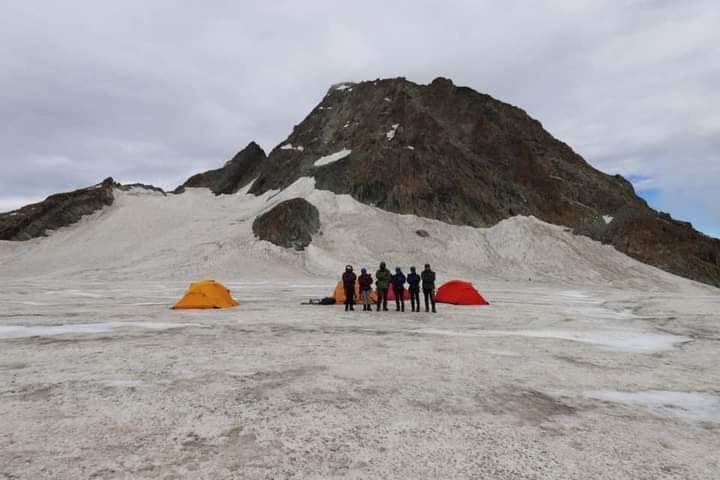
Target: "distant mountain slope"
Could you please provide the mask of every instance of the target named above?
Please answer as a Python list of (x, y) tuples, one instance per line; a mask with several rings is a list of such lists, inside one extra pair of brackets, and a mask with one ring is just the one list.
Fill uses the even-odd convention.
[(26, 240), (45, 235), (47, 230), (52, 230), (75, 223), (83, 216), (90, 214), (114, 202), (113, 189), (114, 182), (112, 178), (108, 178), (96, 185), (71, 192), (55, 194), (40, 202), (28, 205), (12, 212), (0, 213), (0, 240)]
[[(439, 78), (428, 85), (419, 85), (401, 78), (338, 85), (331, 88), (323, 100), (264, 161), (253, 163), (247, 170), (257, 177), (249, 192), (257, 194), (286, 187), (302, 176), (315, 177), (318, 188), (351, 195), (359, 201), (396, 213), (410, 213), (459, 225), (490, 226), (515, 215), (532, 215), (547, 222), (573, 228), (576, 232), (609, 244), (634, 258), (682, 276), (720, 287), (720, 242), (695, 231), (691, 226), (650, 209), (622, 176), (610, 176), (595, 169), (563, 142), (556, 139), (524, 111), (466, 87), (455, 86), (450, 80)], [(241, 182), (231, 181), (234, 189), (240, 188), (250, 175)]]
[[(419, 85), (400, 78), (334, 85), (321, 102), (293, 131), (287, 139), (267, 155), (254, 141), (221, 168), (193, 176), (175, 191), (179, 193), (187, 187), (206, 187), (217, 195), (244, 191), (258, 195), (290, 186), (301, 178), (312, 177), (318, 189), (351, 196), (358, 201), (391, 212), (417, 215), (451, 224), (487, 227), (517, 215), (533, 216), (610, 245), (636, 259), (675, 274), (720, 287), (720, 241), (694, 230), (691, 225), (649, 208), (625, 179), (595, 170), (568, 146), (545, 131), (540, 123), (519, 109), (439, 77), (428, 85)], [(127, 188), (108, 179), (95, 186), (52, 196), (43, 201), (0, 216), (0, 240), (26, 240), (70, 224), (114, 202), (113, 190)]]

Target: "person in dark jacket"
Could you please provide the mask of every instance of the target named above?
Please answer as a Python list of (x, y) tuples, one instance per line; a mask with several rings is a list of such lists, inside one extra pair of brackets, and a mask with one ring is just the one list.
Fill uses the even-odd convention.
[(419, 297), (421, 277), (416, 272), (416, 268), (413, 266), (410, 267), (410, 272), (407, 276), (408, 289), (410, 293), (411, 307), (413, 312), (420, 312), (420, 297)]
[(434, 271), (432, 271), (429, 264), (425, 264), (424, 270), (421, 275), (423, 292), (425, 303), (426, 312), (430, 311), (429, 310), (429, 304), (432, 303), (432, 312), (436, 314), (436, 307), (434, 295), (435, 291), (435, 282), (436, 276)]
[(345, 295), (345, 311), (354, 311), (355, 295), (355, 285), (357, 277), (353, 271), (353, 267), (348, 264), (342, 278)]
[(373, 278), (371, 274), (369, 274), (365, 268), (361, 268), (361, 274), (358, 279), (360, 289), (360, 293), (363, 305), (363, 311), (372, 311), (371, 302), (371, 294), (372, 290)]
[(406, 281), (406, 277), (401, 271), (400, 267), (396, 267), (395, 274), (391, 278), (391, 282), (392, 284), (396, 302), (396, 311), (404, 311), (404, 285)]
[(387, 296), (391, 275), (390, 271), (386, 267), (386, 263), (381, 261), (378, 272), (376, 272), (377, 302), (377, 311), (380, 311), (381, 307), (384, 311), (388, 311), (387, 304)]

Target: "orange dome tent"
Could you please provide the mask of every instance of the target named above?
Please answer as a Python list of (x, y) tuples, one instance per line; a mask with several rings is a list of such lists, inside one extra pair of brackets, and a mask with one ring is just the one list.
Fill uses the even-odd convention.
[(488, 305), (488, 303), (470, 282), (458, 280), (452, 280), (439, 287), (435, 297), (436, 302), (441, 303), (445, 303), (459, 305)]
[(240, 303), (233, 299), (228, 289), (220, 283), (213, 280), (205, 280), (192, 283), (183, 297), (180, 301), (176, 303), (173, 309), (202, 309), (225, 308), (234, 307)]
[[(337, 284), (333, 294), (336, 304), (344, 304), (346, 299), (345, 296), (345, 292), (342, 280), (339, 280)], [(360, 289), (359, 282), (356, 279), (355, 288), (355, 304), (361, 304)], [(371, 302), (374, 304), (377, 300), (376, 294), (373, 289), (371, 292)]]

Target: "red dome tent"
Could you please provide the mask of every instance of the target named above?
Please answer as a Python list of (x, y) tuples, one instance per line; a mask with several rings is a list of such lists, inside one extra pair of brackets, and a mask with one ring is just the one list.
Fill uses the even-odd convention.
[[(388, 290), (388, 301), (395, 301), (396, 297), (394, 290), (391, 285)], [(410, 293), (408, 289), (404, 289), (403, 294), (403, 299), (409, 301), (410, 299)]]
[(488, 305), (488, 303), (470, 282), (458, 280), (452, 280), (439, 287), (435, 297), (436, 302), (441, 303), (445, 303), (459, 305)]

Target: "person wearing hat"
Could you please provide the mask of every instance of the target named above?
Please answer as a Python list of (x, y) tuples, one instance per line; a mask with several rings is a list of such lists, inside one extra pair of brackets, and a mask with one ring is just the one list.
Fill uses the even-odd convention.
[(366, 268), (361, 268), (361, 274), (358, 279), (360, 290), (360, 294), (363, 305), (363, 311), (372, 311), (371, 302), (371, 296), (373, 279), (372, 275), (367, 272)]
[(345, 294), (345, 311), (354, 311), (355, 295), (355, 285), (357, 277), (353, 271), (353, 267), (351, 265), (347, 265), (345, 271), (342, 276), (343, 285)]
[(429, 310), (429, 304), (432, 303), (432, 312), (436, 314), (436, 307), (434, 295), (435, 291), (435, 284), (436, 276), (434, 271), (432, 271), (429, 264), (425, 264), (424, 270), (421, 275), (422, 282), (422, 286), (424, 297), (426, 312), (430, 311)]
[(404, 312), (404, 294), (406, 278), (399, 267), (396, 267), (395, 274), (392, 276), (391, 281), (392, 284), (396, 302), (396, 311), (400, 311)]
[(387, 297), (391, 274), (384, 261), (380, 263), (379, 269), (376, 273), (375, 278), (376, 278), (377, 296), (377, 311), (380, 311), (381, 307), (384, 311), (388, 311), (387, 304)]
[(421, 277), (416, 272), (416, 267), (412, 266), (410, 268), (410, 272), (407, 276), (408, 289), (410, 294), (411, 303), (411, 307), (413, 312), (420, 312), (420, 297), (419, 297)]

